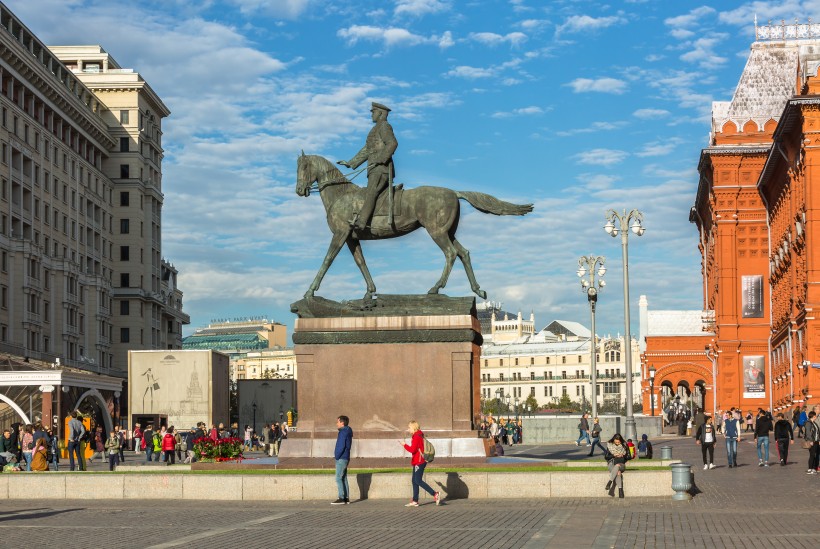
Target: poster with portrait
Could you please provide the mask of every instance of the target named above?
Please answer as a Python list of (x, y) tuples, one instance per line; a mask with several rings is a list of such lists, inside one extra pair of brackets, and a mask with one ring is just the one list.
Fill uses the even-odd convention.
[(742, 276), (742, 318), (763, 318), (763, 279), (762, 275), (753, 275), (751, 276)]
[(765, 398), (765, 379), (764, 356), (760, 355), (754, 356), (743, 356), (743, 379), (744, 387), (743, 398)]

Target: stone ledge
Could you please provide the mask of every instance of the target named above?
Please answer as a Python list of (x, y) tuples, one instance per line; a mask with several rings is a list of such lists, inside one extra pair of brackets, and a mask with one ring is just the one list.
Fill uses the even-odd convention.
[[(0, 476), (0, 494), (4, 494), (7, 486), (9, 500), (70, 499), (81, 497), (104, 499), (195, 499), (249, 501), (329, 500), (337, 497), (334, 475), (250, 475), (124, 474), (113, 473), (77, 474), (56, 472), (48, 474), (12, 473)], [(604, 471), (506, 472), (457, 472), (435, 471), (425, 475), (426, 482), (450, 499), (505, 499), (528, 498), (597, 498), (605, 496), (604, 488), (609, 474)], [(351, 499), (397, 499), (411, 494), (411, 474), (409, 466), (406, 473), (364, 473), (350, 476)], [(667, 497), (673, 495), (671, 470), (645, 471), (627, 469), (624, 479), (626, 496)], [(423, 499), (431, 499), (427, 494), (422, 494)]]

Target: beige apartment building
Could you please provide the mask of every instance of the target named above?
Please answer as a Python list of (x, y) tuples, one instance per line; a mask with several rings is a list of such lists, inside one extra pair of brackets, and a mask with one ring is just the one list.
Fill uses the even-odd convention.
[[(510, 396), (513, 403), (517, 399), (522, 404), (531, 395), (541, 408), (556, 405), (564, 393), (573, 401), (589, 406), (592, 393), (591, 378), (591, 334), (588, 328), (576, 322), (556, 320), (536, 333), (534, 315), (525, 321), (520, 312), (515, 317), (499, 309), (479, 312), (479, 317), (488, 317), (482, 321), (484, 341), (480, 366), (482, 401)], [(598, 405), (615, 402), (624, 405), (627, 379), (623, 336), (611, 337), (599, 337), (595, 338)], [(640, 367), (635, 365), (632, 378), (633, 393), (640, 401)], [(632, 357), (639, 357), (638, 342), (632, 339)]]
[(47, 47), (0, 3), (0, 140), (2, 147), (0, 167), (0, 351), (53, 364), (59, 358), (63, 364), (123, 377), (127, 374), (127, 350), (181, 348), (181, 327), (190, 321), (182, 309), (182, 293), (177, 286), (178, 269), (162, 258), (162, 121), (170, 111), (138, 73), (122, 67), (99, 46)]
[(287, 329), (285, 325), (259, 317), (217, 321), (210, 323), (208, 327), (199, 329), (183, 340), (183, 349), (207, 349), (219, 351), (230, 356), (230, 381), (257, 379), (296, 379), (297, 371), (296, 358), (292, 348), (287, 348)]

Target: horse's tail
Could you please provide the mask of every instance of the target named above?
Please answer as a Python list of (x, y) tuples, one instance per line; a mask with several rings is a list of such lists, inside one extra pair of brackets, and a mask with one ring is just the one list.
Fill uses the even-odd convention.
[(529, 204), (519, 205), (500, 200), (488, 194), (478, 192), (464, 191), (455, 191), (456, 195), (459, 199), (463, 199), (470, 203), (473, 207), (482, 212), (495, 215), (516, 215), (521, 216), (525, 215), (533, 210), (533, 205)]

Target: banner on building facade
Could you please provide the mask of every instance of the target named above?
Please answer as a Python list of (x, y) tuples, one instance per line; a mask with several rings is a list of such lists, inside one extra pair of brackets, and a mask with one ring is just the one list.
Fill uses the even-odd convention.
[(765, 398), (765, 385), (764, 356), (760, 355), (748, 356), (743, 357), (743, 377), (744, 387), (743, 398)]
[(762, 275), (751, 275), (749, 276), (742, 276), (742, 318), (763, 318), (763, 279)]

